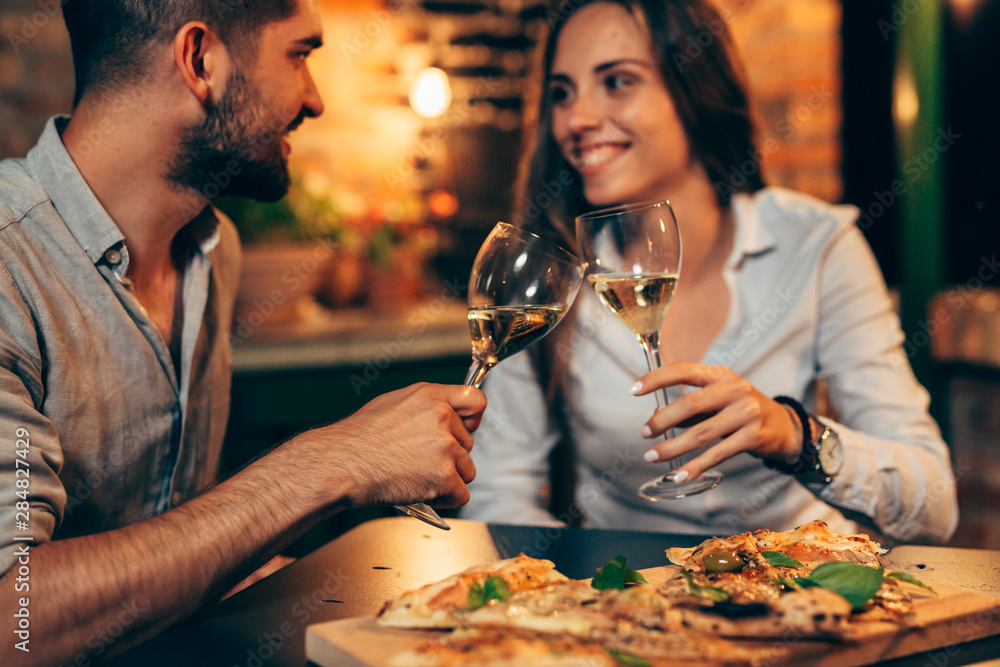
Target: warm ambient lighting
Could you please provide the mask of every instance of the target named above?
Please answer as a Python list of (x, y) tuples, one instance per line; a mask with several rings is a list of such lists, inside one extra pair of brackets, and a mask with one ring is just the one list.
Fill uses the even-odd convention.
[(898, 128), (907, 128), (911, 127), (919, 114), (920, 102), (913, 76), (912, 68), (905, 62), (897, 71), (894, 82), (893, 101), (893, 114)]
[(969, 23), (975, 15), (979, 7), (980, 0), (950, 0), (949, 4), (951, 5), (953, 13), (960, 23)]
[(452, 99), (451, 87), (446, 73), (441, 69), (429, 67), (424, 69), (418, 76), (410, 88), (409, 100), (411, 106), (417, 114), (425, 118), (437, 118), (444, 114), (450, 106)]

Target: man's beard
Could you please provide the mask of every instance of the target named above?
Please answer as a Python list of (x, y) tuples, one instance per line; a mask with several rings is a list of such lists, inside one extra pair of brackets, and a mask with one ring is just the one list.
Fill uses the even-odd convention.
[(282, 198), (289, 190), (290, 180), (287, 164), (282, 153), (281, 140), (284, 134), (301, 123), (305, 115), (302, 110), (294, 119), (276, 112), (266, 116), (263, 95), (238, 71), (233, 71), (228, 80), (225, 92), (216, 103), (208, 103), (204, 123), (185, 129), (181, 134), (178, 150), (168, 173), (168, 178), (183, 187), (193, 189), (209, 199), (219, 196), (234, 196), (251, 198), (263, 202), (273, 202)]

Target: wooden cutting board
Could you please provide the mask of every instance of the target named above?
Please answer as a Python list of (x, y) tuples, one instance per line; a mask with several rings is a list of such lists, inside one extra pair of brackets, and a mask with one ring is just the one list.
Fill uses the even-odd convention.
[[(767, 665), (805, 664), (823, 667), (851, 667), (938, 649), (944, 659), (956, 652), (956, 645), (1000, 633), (1000, 601), (960, 589), (928, 582), (938, 593), (936, 597), (913, 586), (905, 585), (915, 600), (915, 624), (906, 628), (884, 622), (857, 623), (858, 633), (850, 642), (836, 643), (800, 640), (792, 635), (787, 639), (734, 642), (753, 652), (759, 663)], [(433, 641), (445, 634), (441, 632), (396, 630), (377, 626), (372, 615), (312, 625), (306, 629), (306, 654), (308, 659), (324, 667), (383, 667), (395, 653), (415, 648), (427, 640)], [(677, 570), (675, 566), (641, 570), (646, 579), (655, 586), (662, 584)], [(690, 664), (671, 661), (671, 665)]]

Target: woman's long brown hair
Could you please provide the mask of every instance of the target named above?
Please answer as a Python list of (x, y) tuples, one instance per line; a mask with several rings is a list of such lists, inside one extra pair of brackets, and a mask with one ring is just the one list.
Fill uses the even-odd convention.
[[(548, 14), (550, 27), (536, 62), (534, 78), (526, 104), (522, 152), (513, 217), (516, 223), (544, 236), (555, 237), (575, 249), (574, 218), (589, 209), (579, 175), (561, 153), (552, 135), (552, 105), (548, 93), (548, 80), (560, 32), (566, 21), (583, 7), (602, 1), (623, 6), (635, 19), (648, 38), (665, 86), (673, 101), (689, 142), (692, 159), (701, 163), (715, 188), (721, 206), (728, 206), (733, 193), (757, 191), (765, 186), (760, 169), (760, 155), (754, 143), (754, 127), (742, 66), (723, 16), (706, 0), (564, 0)], [(563, 388), (567, 363), (565, 337), (572, 330), (576, 319), (572, 310), (562, 325), (531, 350), (533, 365), (546, 394), (551, 416), (561, 421), (565, 419)]]

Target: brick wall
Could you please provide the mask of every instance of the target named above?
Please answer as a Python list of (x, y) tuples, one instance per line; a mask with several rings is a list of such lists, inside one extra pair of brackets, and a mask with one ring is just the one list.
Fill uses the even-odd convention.
[(73, 92), (73, 77), (68, 35), (63, 24), (58, 0), (0, 0), (0, 158), (24, 155), (36, 141), (48, 116), (58, 113), (68, 113), (71, 108)]
[(842, 116), (841, 100), (840, 47), (841, 6), (837, 0), (719, 0), (745, 61), (760, 131), (759, 145), (765, 157), (765, 177), (769, 183), (804, 191), (829, 201), (838, 201), (842, 194), (840, 129)]
[[(326, 117), (309, 123), (293, 138), (295, 169), (320, 181), (340, 183), (356, 191), (372, 193), (400, 187), (423, 189), (434, 179), (452, 177), (466, 167), (445, 164), (441, 129), (461, 140), (487, 126), (494, 135), (482, 145), (460, 153), (497, 150), (484, 158), (510, 160), (510, 140), (515, 140), (519, 114), (518, 98), (530, 50), (539, 32), (544, 5), (532, 0), (468, 0), (448, 2), (429, 0), (322, 0), (327, 47), (315, 54), (313, 68), (327, 103)], [(832, 201), (840, 198), (840, 4), (835, 0), (718, 0), (748, 62), (748, 75), (759, 114), (766, 176), (771, 183), (799, 189)], [(70, 110), (73, 84), (67, 37), (55, 0), (2, 0), (0, 20), (0, 157), (23, 155), (34, 142), (47, 116)], [(456, 96), (452, 111), (441, 120), (428, 122), (417, 118), (405, 104), (409, 82), (421, 67), (435, 63), (450, 72)], [(511, 165), (505, 164), (484, 175), (505, 187)]]

